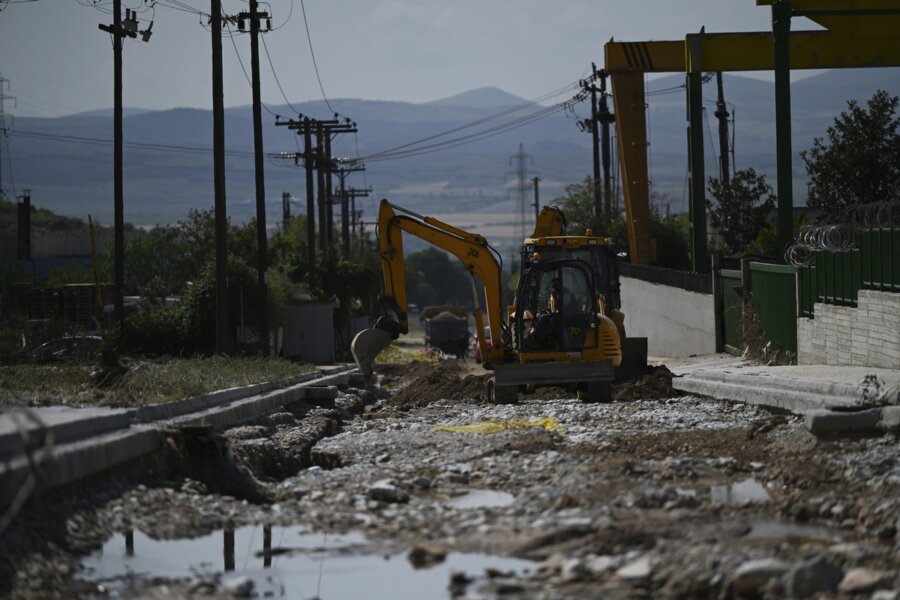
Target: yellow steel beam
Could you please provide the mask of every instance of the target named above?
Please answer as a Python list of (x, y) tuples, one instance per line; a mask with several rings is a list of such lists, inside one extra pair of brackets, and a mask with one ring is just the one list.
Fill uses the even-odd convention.
[(611, 76), (617, 132), (617, 142), (623, 189), (625, 198), (626, 225), (628, 230), (629, 248), (632, 262), (636, 264), (647, 264), (654, 259), (649, 233), (649, 190), (647, 156), (645, 105), (645, 89), (642, 71), (614, 71)]
[[(883, 41), (855, 40), (827, 31), (800, 31), (790, 33), (790, 64), (792, 70), (900, 66), (900, 39)], [(746, 71), (774, 70), (773, 38), (771, 32), (747, 32), (749, 33), (687, 34), (684, 46), (686, 54), (686, 71), (691, 72)]]
[(653, 72), (685, 72), (685, 62), (684, 42), (680, 40), (674, 41), (617, 42), (610, 40), (605, 46), (605, 70), (609, 73), (628, 71)]
[[(795, 16), (806, 16), (834, 33), (856, 40), (884, 41), (900, 39), (900, 1), (896, 0), (778, 0), (787, 2)], [(757, 0), (757, 5), (772, 5), (776, 0)]]

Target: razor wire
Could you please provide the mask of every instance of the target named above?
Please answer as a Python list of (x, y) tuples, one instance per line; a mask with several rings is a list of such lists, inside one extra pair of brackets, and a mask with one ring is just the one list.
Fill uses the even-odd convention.
[[(9, 416), (17, 430), (22, 442), (22, 448), (24, 456), (28, 464), (28, 472), (27, 476), (11, 499), (8, 505), (0, 517), (0, 535), (6, 530), (18, 514), (31, 494), (37, 487), (41, 479), (41, 465), (52, 457), (54, 445), (54, 433), (33, 410), (23, 407), (12, 407), (0, 412)], [(15, 458), (10, 458), (6, 467), (12, 472), (12, 464)], [(38, 440), (43, 440), (43, 446), (37, 447)]]
[(862, 230), (900, 227), (900, 200), (894, 200), (847, 206), (839, 213), (836, 223), (806, 225), (801, 228), (794, 241), (785, 251), (785, 261), (795, 266), (811, 266), (814, 262), (816, 252), (842, 253), (851, 251), (858, 246), (858, 233)]

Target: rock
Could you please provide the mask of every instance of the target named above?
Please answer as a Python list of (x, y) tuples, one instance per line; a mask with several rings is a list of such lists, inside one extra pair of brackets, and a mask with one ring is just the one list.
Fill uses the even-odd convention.
[(407, 556), (408, 559), (415, 569), (429, 568), (444, 561), (446, 557), (446, 550), (442, 547), (435, 544), (425, 543), (415, 545), (411, 548)]
[(806, 598), (820, 592), (834, 592), (843, 577), (843, 573), (841, 569), (830, 562), (823, 556), (819, 555), (801, 563), (793, 567), (784, 577), (786, 590), (789, 597), (796, 598)]
[(865, 568), (855, 568), (848, 572), (838, 586), (839, 591), (846, 594), (855, 594), (871, 592), (881, 587), (886, 587), (890, 585), (893, 579), (892, 573)]
[(900, 597), (900, 592), (896, 591), (886, 590), (880, 590), (873, 593), (870, 600), (898, 600)]
[(784, 575), (790, 568), (789, 564), (777, 559), (768, 558), (744, 562), (736, 569), (731, 582), (735, 594), (739, 596), (744, 595), (751, 596), (759, 594), (772, 578), (777, 579)]
[(391, 503), (405, 503), (409, 501), (409, 494), (397, 486), (396, 482), (390, 479), (384, 479), (375, 482), (368, 490), (369, 497), (375, 500)]
[(644, 579), (650, 576), (652, 571), (650, 557), (648, 556), (643, 556), (634, 560), (623, 566), (616, 571), (616, 575), (620, 578), (629, 580), (638, 579)]
[(391, 461), (391, 457), (390, 453), (383, 453), (377, 456), (376, 455), (375, 462), (378, 463), (383, 463)]
[(222, 588), (224, 592), (236, 598), (248, 598), (252, 597), (255, 584), (253, 580), (246, 576), (241, 576), (224, 581)]
[(590, 571), (587, 567), (586, 562), (582, 559), (577, 557), (569, 559), (562, 565), (561, 574), (563, 580), (568, 582), (581, 580), (590, 574)]
[(607, 555), (595, 556), (593, 555), (588, 557), (587, 562), (587, 568), (595, 575), (600, 574), (617, 567), (621, 562), (619, 557)]

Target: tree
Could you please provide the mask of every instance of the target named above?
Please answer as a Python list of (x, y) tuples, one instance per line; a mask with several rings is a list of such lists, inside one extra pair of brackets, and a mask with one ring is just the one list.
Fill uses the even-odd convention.
[(428, 248), (423, 251), (412, 253), (406, 257), (407, 286), (409, 301), (417, 304), (421, 307), (436, 304), (453, 304), (472, 305), (473, 299), (470, 280), (458, 259), (437, 248)]
[(861, 107), (854, 101), (848, 101), (848, 110), (842, 113), (827, 130), (826, 139), (815, 138), (811, 150), (800, 152), (810, 178), (808, 206), (823, 210), (829, 220), (836, 220), (841, 209), (848, 206), (895, 199), (900, 191), (900, 119), (894, 115), (898, 105), (898, 97), (892, 97), (883, 90), (879, 90), (869, 99), (866, 108)]
[(769, 215), (775, 206), (775, 197), (772, 188), (766, 182), (764, 175), (758, 175), (753, 168), (736, 171), (729, 183), (724, 183), (716, 178), (709, 178), (708, 190), (715, 199), (715, 204), (707, 198), (707, 206), (710, 212), (710, 221), (722, 236), (725, 244), (731, 252), (743, 252), (767, 224)]
[[(586, 177), (582, 182), (565, 186), (566, 195), (552, 200), (551, 204), (559, 207), (565, 214), (570, 232), (579, 234), (590, 227), (595, 234), (610, 238), (612, 251), (617, 252), (626, 252), (630, 251), (626, 223), (622, 214), (604, 215), (598, 216), (595, 210), (592, 177)], [(684, 223), (675, 218), (664, 217), (660, 212), (659, 207), (666, 198), (651, 191), (649, 234), (657, 243), (657, 259), (654, 264), (661, 267), (679, 269), (690, 269), (688, 234)]]

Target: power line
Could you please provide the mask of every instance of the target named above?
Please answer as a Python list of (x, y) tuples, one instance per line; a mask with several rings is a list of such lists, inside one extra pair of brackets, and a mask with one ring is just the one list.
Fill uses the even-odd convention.
[[(47, 133), (21, 130), (10, 130), (9, 135), (14, 136), (41, 140), (90, 145), (110, 145), (114, 142), (108, 139)], [(192, 154), (212, 154), (213, 150), (209, 148), (135, 142), (123, 142), (123, 146), (135, 149), (139, 149)], [(253, 152), (236, 150), (226, 150), (227, 155), (244, 157), (253, 156)]]
[(545, 94), (539, 97), (505, 109), (468, 123), (401, 145), (378, 152), (368, 156), (365, 158), (370, 159), (399, 150), (416, 145), (494, 120), (521, 110), (532, 107), (541, 102), (578, 88), (577, 83), (572, 83)]
[(301, 112), (295, 108), (290, 102), (283, 89), (274, 66), (265, 41), (265, 36), (262, 37), (264, 50), (270, 66), (275, 81), (280, 92), (288, 107), (297, 114)]
[(367, 162), (373, 162), (403, 158), (426, 154), (459, 146), (495, 136), (529, 124), (568, 109), (572, 103), (579, 102), (584, 99), (580, 93), (568, 101), (544, 108), (533, 113), (493, 127), (488, 129), (463, 136), (432, 144), (399, 152), (383, 152), (362, 158)]
[(337, 113), (330, 104), (326, 95), (324, 89), (319, 72), (309, 29), (308, 19), (306, 14), (304, 1), (300, 0), (301, 8), (309, 47), (312, 61), (320, 90), (323, 98), (330, 111), (334, 113)]

